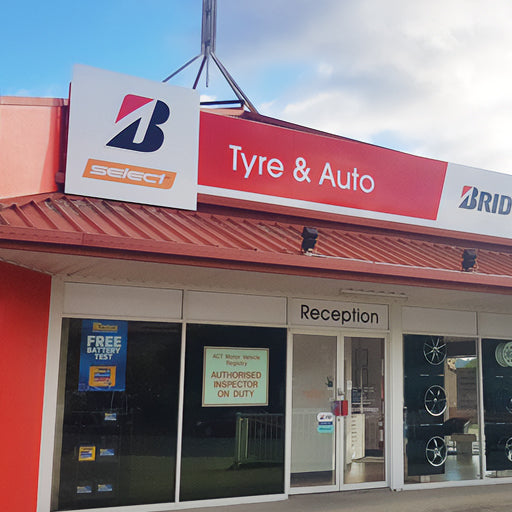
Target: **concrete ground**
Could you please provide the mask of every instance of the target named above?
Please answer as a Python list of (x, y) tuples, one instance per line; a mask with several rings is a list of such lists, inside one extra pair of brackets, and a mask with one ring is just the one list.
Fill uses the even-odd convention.
[(288, 500), (255, 504), (248, 504), (192, 509), (196, 512), (214, 512), (218, 510), (225, 512), (342, 512), (346, 511), (361, 512), (500, 512), (510, 512), (512, 508), (512, 484), (492, 485), (448, 488), (394, 492), (387, 489), (350, 491), (335, 493), (300, 495), (290, 496)]

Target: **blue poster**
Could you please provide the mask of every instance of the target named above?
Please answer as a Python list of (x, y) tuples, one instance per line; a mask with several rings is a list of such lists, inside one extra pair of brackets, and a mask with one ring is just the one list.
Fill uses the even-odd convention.
[(83, 319), (82, 324), (79, 377), (78, 391), (125, 391), (128, 321), (99, 320)]

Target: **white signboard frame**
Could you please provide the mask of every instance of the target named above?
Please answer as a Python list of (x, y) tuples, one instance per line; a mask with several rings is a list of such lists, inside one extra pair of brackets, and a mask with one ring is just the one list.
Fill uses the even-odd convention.
[(199, 95), (197, 91), (81, 65), (77, 65), (74, 69), (71, 89), (69, 131), (65, 188), (66, 193), (153, 205), (195, 210), (197, 203), (197, 187), (199, 128)]

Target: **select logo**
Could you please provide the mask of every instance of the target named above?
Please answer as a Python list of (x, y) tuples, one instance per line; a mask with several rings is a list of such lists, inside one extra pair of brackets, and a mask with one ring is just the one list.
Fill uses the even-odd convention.
[[(168, 105), (163, 101), (136, 95), (129, 94), (124, 97), (115, 122), (117, 123), (133, 112), (154, 101), (153, 109), (146, 109), (142, 115), (122, 130), (106, 144), (107, 146), (141, 152), (155, 152), (163, 145), (165, 137), (160, 125), (164, 124), (170, 117), (170, 110)], [(143, 129), (143, 133), (138, 133)]]
[(481, 211), (488, 213), (502, 215), (509, 215), (512, 210), (512, 198), (507, 195), (482, 191), (473, 186), (464, 186), (461, 195), (462, 200), (458, 207), (462, 209)]
[(92, 328), (93, 332), (113, 332), (117, 333), (119, 328), (119, 324), (104, 324), (100, 322), (93, 322), (93, 324)]
[(82, 177), (146, 187), (165, 189), (171, 189), (174, 184), (177, 173), (172, 171), (166, 171), (130, 165), (129, 166), (119, 163), (100, 160), (89, 159)]

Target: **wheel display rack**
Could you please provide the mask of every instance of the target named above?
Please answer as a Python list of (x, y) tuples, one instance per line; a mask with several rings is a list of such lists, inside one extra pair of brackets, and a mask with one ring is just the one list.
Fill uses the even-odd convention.
[(404, 394), (406, 437), (407, 471), (408, 476), (420, 476), (444, 473), (446, 460), (448, 452), (445, 434), (444, 418), (448, 405), (444, 379), (445, 363), (447, 355), (447, 347), (445, 339), (440, 336), (414, 335), (404, 335)]
[(484, 401), (485, 439), (485, 447), (486, 467), (487, 471), (501, 471), (512, 470), (512, 341), (493, 339), (482, 339), (483, 396)]

